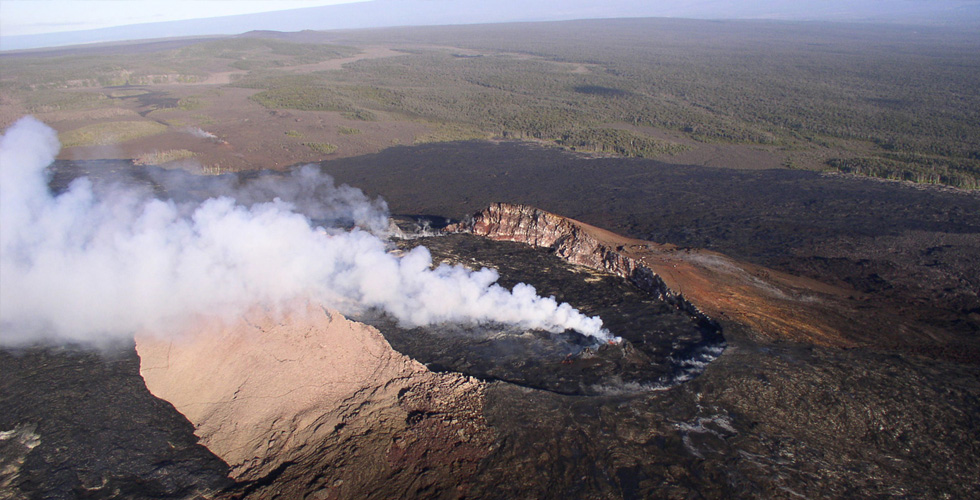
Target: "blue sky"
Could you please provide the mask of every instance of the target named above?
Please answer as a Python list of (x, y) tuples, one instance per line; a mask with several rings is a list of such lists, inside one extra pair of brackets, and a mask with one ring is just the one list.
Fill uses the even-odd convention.
[(114, 26), (264, 12), (354, 2), (364, 0), (0, 0), (0, 35), (11, 36), (93, 29)]

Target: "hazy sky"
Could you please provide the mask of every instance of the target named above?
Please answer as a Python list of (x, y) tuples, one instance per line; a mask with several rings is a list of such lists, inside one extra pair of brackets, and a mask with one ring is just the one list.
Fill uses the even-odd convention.
[[(754, 19), (896, 23), (973, 26), (980, 25), (980, 0), (823, 0), (808, 2), (792, 0), (367, 0), (0, 0), (0, 50), (6, 50), (147, 38), (233, 34), (254, 30), (297, 31), (307, 29), (327, 30), (409, 25), (427, 25), (564, 20), (621, 17), (678, 17), (700, 19)], [(258, 14), (312, 7), (312, 12)], [(180, 23), (172, 22), (219, 17), (224, 20)], [(228, 18), (240, 14), (250, 15)]]
[(9, 36), (82, 30), (133, 24), (212, 17), (263, 12), (355, 2), (365, 0), (0, 0), (0, 35)]

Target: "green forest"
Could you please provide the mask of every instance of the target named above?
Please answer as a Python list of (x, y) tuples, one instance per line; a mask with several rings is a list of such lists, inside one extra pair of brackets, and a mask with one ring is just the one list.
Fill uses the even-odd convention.
[[(150, 84), (162, 78), (192, 82), (218, 71), (237, 71), (232, 85), (258, 91), (250, 99), (268, 108), (339, 112), (352, 119), (377, 122), (392, 118), (424, 121), (446, 138), (496, 138), (542, 141), (576, 151), (666, 160), (698, 143), (758, 145), (785, 151), (834, 151), (811, 168), (975, 189), (980, 185), (980, 34), (933, 28), (846, 24), (633, 19), (621, 20), (390, 29), (321, 34), (318, 41), (290, 42), (285, 34), (276, 39), (251, 37), (210, 40), (153, 55), (22, 57), (2, 59), (5, 70), (0, 92), (34, 94), (27, 100), (37, 106), (59, 106), (73, 99), (91, 107), (92, 94), (66, 95), (64, 88)], [(298, 72), (289, 68), (356, 54), (365, 46), (388, 46), (403, 55), (359, 60), (333, 70)], [(649, 129), (673, 132), (684, 141), (653, 137)]]
[[(686, 146), (637, 134), (630, 125), (680, 131), (694, 141), (765, 145), (793, 150), (830, 145), (845, 152), (827, 160), (821, 167), (849, 173), (976, 189), (980, 186), (980, 36), (932, 29), (911, 33), (908, 27), (858, 25), (657, 20), (620, 20), (614, 21), (392, 30), (353, 39), (358, 43), (382, 41), (406, 46), (404, 57), (359, 61), (341, 71), (310, 75), (301, 81), (255, 76), (242, 84), (267, 89), (255, 98), (269, 107), (400, 113), (440, 123), (473, 126), (495, 137), (546, 140), (571, 149), (641, 157), (661, 157), (684, 150)], [(431, 45), (469, 50), (463, 54)], [(426, 49), (411, 48), (415, 44), (429, 43)]]

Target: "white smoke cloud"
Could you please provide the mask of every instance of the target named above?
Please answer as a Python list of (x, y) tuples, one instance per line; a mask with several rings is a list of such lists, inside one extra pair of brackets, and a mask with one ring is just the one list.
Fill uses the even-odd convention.
[(187, 133), (195, 137), (208, 140), (215, 143), (223, 142), (214, 134), (206, 131), (198, 127), (189, 127), (184, 129)]
[(378, 307), (410, 327), (446, 322), (498, 322), (557, 332), (570, 328), (604, 341), (612, 338), (598, 317), (587, 317), (570, 306), (537, 295), (532, 286), (520, 284), (511, 291), (498, 286), (495, 270), (472, 271), (462, 267), (442, 265), (433, 268), (429, 250), (419, 247), (401, 257), (391, 254), (380, 236), (387, 229), (387, 208), (381, 200), (371, 201), (359, 190), (346, 186), (336, 187), (330, 178), (309, 167), (286, 177), (260, 178), (244, 186), (210, 186), (223, 195), (196, 202), (153, 199), (137, 189), (95, 189), (86, 178), (76, 180), (61, 195), (50, 194), (44, 171), (59, 149), (56, 132), (30, 116), (12, 125), (0, 141), (0, 341), (7, 345), (45, 340), (100, 343), (130, 337), (135, 331), (174, 332), (185, 321), (199, 315), (233, 315), (251, 306), (283, 307), (297, 299), (313, 299), (345, 313)]

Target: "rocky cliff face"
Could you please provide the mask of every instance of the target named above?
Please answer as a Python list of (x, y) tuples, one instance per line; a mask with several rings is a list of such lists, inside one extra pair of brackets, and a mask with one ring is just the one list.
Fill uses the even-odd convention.
[(467, 231), (496, 240), (516, 241), (534, 246), (551, 248), (558, 255), (570, 262), (629, 278), (638, 267), (635, 261), (624, 256), (618, 251), (602, 242), (586, 229), (585, 225), (557, 215), (526, 205), (496, 203), (491, 205), (485, 210), (474, 215), (471, 221), (447, 227), (447, 231)]
[(626, 252), (627, 246), (642, 246), (657, 252), (671, 252), (675, 250), (674, 246), (633, 241), (607, 231), (526, 205), (518, 204), (494, 203), (483, 211), (473, 215), (470, 221), (450, 226), (445, 229), (451, 232), (467, 231), (496, 240), (513, 241), (551, 249), (556, 255), (569, 262), (612, 274), (627, 279), (639, 288), (697, 317), (704, 323), (716, 323), (698, 307), (688, 300), (679, 291), (668, 286), (664, 279), (641, 259)]
[[(556, 255), (569, 262), (612, 274), (627, 279), (640, 288), (687, 311), (706, 321), (711, 320), (677, 291), (670, 288), (659, 275), (639, 260), (623, 252), (626, 240), (619, 236), (579, 222), (526, 205), (501, 203), (494, 203), (485, 210), (474, 215), (470, 221), (448, 226), (446, 232), (469, 232), (495, 240), (513, 241), (551, 249)], [(648, 244), (663, 249), (671, 249), (674, 247)]]

